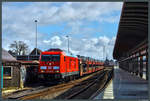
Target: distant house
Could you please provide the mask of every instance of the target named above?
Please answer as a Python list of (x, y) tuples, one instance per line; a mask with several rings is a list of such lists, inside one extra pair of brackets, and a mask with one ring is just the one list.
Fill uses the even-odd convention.
[(41, 52), (43, 52), (39, 49), (37, 49), (37, 56), (36, 53), (36, 48), (34, 48), (29, 55), (18, 55), (16, 58), (20, 63), (21, 61), (22, 67), (23, 65), (26, 69), (26, 76), (25, 81), (26, 79), (25, 85), (27, 85), (34, 82), (34, 83), (38, 80), (37, 75), (38, 77), (38, 72), (39, 60), (38, 62), (40, 55)]
[(35, 47), (29, 55), (36, 55), (36, 49), (37, 51), (37, 55), (41, 55), (40, 54), (42, 51), (40, 49), (36, 48)]
[(18, 60), (29, 61), (37, 60), (38, 62), (40, 55), (41, 52), (43, 52), (39, 49), (37, 49), (37, 56), (36, 53), (36, 48), (34, 48), (29, 55), (20, 55), (16, 56), (17, 61)]
[(2, 58), (3, 74), (3, 86), (4, 88), (9, 87), (23, 87), (23, 83), (25, 79), (25, 74), (26, 76), (25, 72), (26, 74), (25, 68), (21, 67), (21, 63), (17, 61), (14, 57), (9, 54), (6, 50), (2, 49)]

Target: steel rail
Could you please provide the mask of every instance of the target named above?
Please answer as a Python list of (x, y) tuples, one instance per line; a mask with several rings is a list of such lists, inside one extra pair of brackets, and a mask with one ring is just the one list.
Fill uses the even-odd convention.
[[(90, 78), (97, 74), (97, 72), (100, 72), (99, 73), (103, 71), (102, 69), (102, 71), (98, 71), (94, 73), (83, 78), (75, 80), (76, 81), (71, 81), (67, 83), (65, 83), (58, 85), (54, 86), (46, 87), (42, 89), (38, 89), (34, 90), (35, 89), (30, 89), (31, 93), (30, 91), (29, 93), (14, 97), (8, 97), (8, 99), (18, 99), (23, 100), (32, 99), (37, 97), (42, 96), (46, 94), (48, 93), (46, 92), (54, 92), (52, 93), (66, 89), (73, 86), (77, 86), (80, 82)], [(80, 85), (83, 85), (85, 83), (84, 81), (83, 84), (81, 83)]]
[(108, 87), (108, 86), (112, 80), (113, 78), (113, 69), (109, 74), (108, 78), (103, 87), (98, 89), (89, 99), (93, 99), (95, 97), (101, 92), (103, 92), (106, 87)]
[(65, 99), (71, 99), (76, 96), (80, 94), (90, 87), (94, 84), (101, 78), (105, 75), (107, 71), (106, 71), (102, 73), (97, 79), (90, 83), (85, 87), (82, 89), (81, 89), (78, 91), (72, 94), (71, 95), (66, 97)]

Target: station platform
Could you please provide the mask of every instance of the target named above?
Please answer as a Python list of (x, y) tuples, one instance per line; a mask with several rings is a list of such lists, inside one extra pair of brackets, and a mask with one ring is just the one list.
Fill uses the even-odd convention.
[(95, 97), (92, 99), (148, 99), (148, 81), (146, 81), (146, 80), (139, 77), (133, 75), (128, 72), (121, 69), (116, 66), (115, 68), (114, 66), (114, 77), (109, 84), (103, 91), (103, 92), (100, 93)]

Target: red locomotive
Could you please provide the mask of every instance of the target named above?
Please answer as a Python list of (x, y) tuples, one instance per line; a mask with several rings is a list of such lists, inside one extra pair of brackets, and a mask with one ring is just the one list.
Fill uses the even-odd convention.
[(39, 74), (43, 75), (46, 80), (70, 80), (80, 76), (84, 76), (82, 75), (87, 74), (103, 69), (104, 68), (103, 66), (103, 62), (98, 61), (93, 59), (81, 56), (74, 56), (70, 54), (66, 54), (60, 49), (50, 49), (50, 50), (43, 52), (41, 52), (40, 59), (40, 63), (38, 71)]

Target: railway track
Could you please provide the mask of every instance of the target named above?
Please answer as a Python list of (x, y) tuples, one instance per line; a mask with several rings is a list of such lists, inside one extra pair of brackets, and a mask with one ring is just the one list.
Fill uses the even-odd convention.
[(27, 90), (18, 92), (10, 95), (5, 98), (6, 99), (17, 99), (21, 100), (38, 99), (67, 99), (86, 98), (82, 96), (87, 92), (89, 92), (88, 90), (93, 88), (91, 87), (98, 87), (94, 85), (100, 84), (98, 83), (101, 81), (106, 83), (100, 86), (102, 86), (101, 89), (103, 89), (107, 84), (110, 80), (111, 79), (110, 72), (111, 71), (105, 70), (101, 71), (99, 71), (92, 74), (76, 80), (68, 82), (68, 83), (57, 84), (57, 85), (42, 86)]
[(106, 81), (103, 86), (96, 91), (89, 99), (92, 99), (97, 96), (100, 92), (103, 92), (105, 88), (109, 85), (110, 81), (112, 80), (114, 75), (113, 74), (113, 68), (112, 71), (109, 72), (107, 76), (108, 76)]
[[(14, 93), (4, 98), (7, 99), (16, 99), (25, 100), (39, 98), (42, 96), (49, 94), (52, 94), (57, 93), (63, 91), (65, 91), (71, 88), (76, 85), (76, 86), (83, 85), (87, 82), (86, 79), (87, 79), (97, 74), (98, 73), (94, 73), (92, 74), (80, 79), (68, 82), (69, 83), (64, 83), (48, 87), (49, 86), (44, 87), (46, 86), (42, 86), (27, 90), (18, 92), (16, 93)], [(85, 80), (85, 82), (82, 82), (83, 81)], [(101, 72), (103, 71), (98, 71)], [(81, 81), (82, 83), (80, 83)]]
[(110, 71), (111, 70), (107, 70), (103, 72), (103, 73), (96, 75), (91, 78), (87, 80), (82, 83), (84, 85), (78, 85), (77, 87), (77, 85), (72, 88), (68, 91), (61, 95), (55, 98), (56, 99), (89, 99), (97, 90), (105, 88), (106, 86), (112, 78), (113, 71), (112, 70)]
[(106, 73), (106, 71), (104, 72), (99, 76), (98, 75), (97, 79), (95, 79), (91, 81), (91, 80), (87, 83), (85, 84), (87, 85), (83, 85), (85, 86), (80, 88), (83, 88), (78, 91), (74, 93), (69, 96), (68, 96), (64, 99), (72, 99), (80, 94), (85, 91), (90, 87), (96, 83), (100, 78), (104, 77), (104, 76)]

